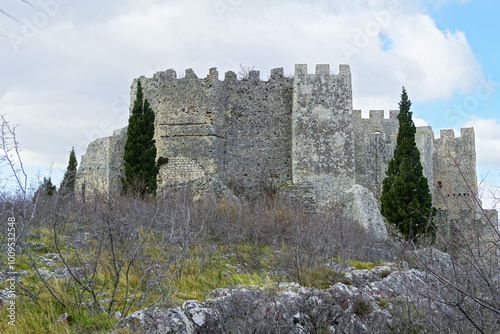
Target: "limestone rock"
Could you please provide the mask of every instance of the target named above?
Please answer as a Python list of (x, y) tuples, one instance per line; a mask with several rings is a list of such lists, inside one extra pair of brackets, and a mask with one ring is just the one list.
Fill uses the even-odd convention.
[(109, 331), (108, 334), (120, 333), (119, 328), (126, 328), (138, 333), (158, 334), (163, 333), (189, 334), (194, 333), (223, 333), (222, 328), (216, 320), (220, 317), (215, 309), (206, 308), (203, 303), (196, 301), (186, 301), (182, 307), (176, 307), (168, 309), (154, 308), (147, 308), (133, 313), (118, 323), (113, 330)]
[(151, 308), (147, 308), (133, 313), (124, 319), (120, 321), (116, 327), (116, 331), (114, 330), (109, 331), (108, 333), (119, 333), (118, 328), (125, 328), (138, 333), (147, 333), (151, 334), (156, 333), (173, 333), (186, 334), (195, 332), (192, 324), (179, 307), (169, 309)]
[[(138, 333), (241, 333), (246, 332), (267, 333), (394, 333), (403, 319), (399, 318), (405, 314), (406, 300), (426, 314), (433, 314), (434, 310), (430, 306), (426, 298), (435, 279), (420, 271), (414, 269), (401, 271), (391, 266), (381, 266), (371, 269), (361, 270), (349, 269), (345, 275), (344, 283), (339, 282), (326, 289), (318, 289), (300, 286), (296, 283), (279, 284), (271, 294), (263, 289), (217, 289), (208, 294), (207, 302), (186, 301), (182, 307), (146, 309), (131, 314), (126, 318), (121, 320), (110, 333), (118, 333), (119, 328), (127, 328)], [(451, 320), (457, 314), (451, 309), (445, 309)]]
[(67, 323), (69, 322), (70, 314), (66, 312), (66, 313), (60, 315), (57, 320), (58, 323)]
[(366, 269), (358, 270), (352, 270), (345, 274), (344, 279), (350, 282), (357, 287), (362, 287), (367, 286), (374, 282), (380, 282), (391, 273), (395, 271), (395, 269), (391, 267), (385, 266), (378, 266), (370, 270)]
[(196, 180), (190, 183), (191, 190), (195, 200), (199, 199), (206, 195), (210, 196), (214, 196), (215, 198), (238, 202), (239, 200), (227, 186), (217, 179), (210, 177), (204, 177)]
[(371, 235), (377, 240), (386, 240), (388, 237), (387, 229), (376, 200), (372, 192), (365, 188), (359, 185), (355, 185), (346, 192), (347, 204), (351, 209), (350, 214), (353, 220), (360, 222), (370, 236)]

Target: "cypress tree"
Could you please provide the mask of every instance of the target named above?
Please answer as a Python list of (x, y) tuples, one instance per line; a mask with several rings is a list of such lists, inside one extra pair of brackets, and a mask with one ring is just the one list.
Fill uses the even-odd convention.
[(140, 79), (137, 84), (137, 90), (132, 112), (129, 118), (124, 155), (125, 167), (124, 176), (122, 179), (123, 192), (130, 190), (138, 191), (142, 195), (156, 193), (158, 168), (156, 164), (156, 149), (154, 137), (154, 121), (155, 117), (154, 112), (150, 106), (148, 100), (144, 98)]
[(435, 231), (433, 220), (436, 211), (432, 206), (432, 200), (427, 179), (423, 174), (423, 170), (420, 159), (420, 154), (415, 141), (416, 128), (412, 119), (411, 104), (404, 86), (403, 88), (399, 105), (400, 111), (398, 118), (399, 122), (399, 130), (394, 155), (389, 164), (383, 184), (383, 190), (381, 198), (381, 212), (402, 234), (407, 240), (417, 241), (423, 237), (434, 239)]
[(77, 170), (77, 161), (75, 152), (73, 147), (69, 157), (68, 167), (67, 168), (60, 186), (60, 193), (63, 195), (71, 194), (75, 192), (75, 185)]

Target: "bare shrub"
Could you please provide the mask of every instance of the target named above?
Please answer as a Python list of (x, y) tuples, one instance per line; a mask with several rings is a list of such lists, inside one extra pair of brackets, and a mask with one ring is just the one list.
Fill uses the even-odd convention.
[[(406, 259), (410, 264), (423, 271), (434, 279), (434, 284), (429, 285), (429, 292), (424, 295), (441, 316), (440, 320), (443, 324), (443, 319), (452, 319), (454, 333), (495, 333), (500, 331), (500, 233), (498, 227), (497, 216), (494, 212), (482, 209), (480, 200), (477, 196), (477, 190), (469, 185), (458, 161), (455, 161), (455, 168), (468, 188), (469, 195), (460, 203), (455, 199), (447, 209), (454, 211), (455, 215), (451, 218), (444, 211), (440, 213), (443, 217), (437, 231), (437, 246), (446, 253), (432, 248), (420, 249), (410, 244), (409, 255)], [(460, 206), (460, 216), (456, 217), (458, 204)], [(440, 193), (443, 199), (449, 198), (446, 194)]]

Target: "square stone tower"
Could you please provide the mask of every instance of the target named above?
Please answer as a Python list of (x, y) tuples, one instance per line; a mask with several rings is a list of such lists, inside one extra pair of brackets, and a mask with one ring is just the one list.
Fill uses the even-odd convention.
[(433, 195), (434, 206), (439, 210), (448, 210), (451, 218), (456, 218), (460, 217), (463, 211), (477, 211), (478, 207), (476, 202), (477, 194), (476, 158), (475, 145), (475, 136), (473, 128), (462, 128), (460, 137), (455, 137), (453, 130), (449, 129), (440, 131), (440, 138), (435, 140), (434, 144), (433, 161)]
[(330, 74), (330, 65), (317, 65), (315, 74), (308, 74), (307, 65), (296, 65), (295, 70), (293, 89), (292, 128), (292, 180), (294, 184), (300, 184), (309, 185), (316, 190), (317, 201), (320, 206), (340, 199), (345, 190), (351, 188), (355, 183), (355, 166), (354, 135), (352, 115), (352, 89), (350, 69), (348, 65), (340, 65), (338, 74)]

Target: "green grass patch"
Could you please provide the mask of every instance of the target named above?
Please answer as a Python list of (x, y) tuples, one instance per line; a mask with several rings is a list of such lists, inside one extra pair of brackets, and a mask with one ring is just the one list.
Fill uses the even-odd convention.
[[(40, 299), (36, 302), (26, 296), (17, 305), (18, 316), (15, 333), (105, 333), (119, 320), (112, 316), (116, 310), (122, 311), (124, 303), (134, 303), (130, 313), (144, 307), (151, 301), (161, 300), (161, 306), (180, 304), (186, 300), (204, 301), (211, 291), (217, 288), (258, 288), (274, 287), (277, 283), (298, 282), (304, 286), (324, 289), (340, 281), (344, 274), (333, 271), (325, 259), (311, 261), (303, 254), (305, 260), (300, 262), (300, 268), (296, 268), (295, 247), (284, 242), (274, 246), (257, 242), (247, 242), (232, 244), (206, 239), (193, 241), (190, 247), (183, 249), (182, 242), (167, 244), (160, 242), (161, 236), (155, 231), (139, 230), (138, 239), (123, 246), (115, 245), (115, 264), (109, 247), (103, 247), (98, 251), (98, 239), (88, 238), (85, 248), (74, 248), (63, 235), (63, 226), (58, 241), (61, 253), (72, 268), (88, 268), (87, 277), (81, 277), (83, 284), (89, 284), (99, 297), (99, 304), (106, 310), (112, 305), (109, 316), (104, 310), (98, 311), (87, 306), (93, 303), (92, 293), (84, 290), (74, 279), (46, 277), (47, 282), (56, 295), (68, 308), (63, 307), (56, 302), (36, 273), (31, 273), (20, 279), (21, 284)], [(32, 243), (45, 243), (47, 247), (32, 248), (31, 252), (38, 268), (46, 268), (50, 271), (63, 266), (62, 261), (51, 256), (54, 264), (49, 264), (40, 257), (47, 257), (47, 253), (56, 253), (51, 228), (39, 227), (31, 231)], [(33, 270), (32, 265), (27, 253), (18, 254), (17, 270)], [(127, 272), (127, 259), (144, 239), (144, 247)], [(380, 264), (353, 260), (348, 264), (358, 269), (370, 269)], [(56, 319), (66, 311), (71, 315), (69, 323), (59, 324)], [(0, 326), (0, 333), (10, 333), (5, 321)], [(116, 278), (115, 267), (121, 265), (120, 277)], [(360, 302), (360, 313), (365, 314), (364, 304)], [(95, 276), (90, 265), (97, 264)], [(144, 297), (145, 303), (138, 304)], [(6, 315), (4, 308), (0, 313)]]
[(349, 260), (348, 263), (351, 267), (353, 267), (357, 269), (372, 269), (377, 266), (381, 266), (382, 265), (381, 263), (367, 262), (356, 260)]
[[(34, 302), (30, 300), (21, 300), (19, 297), (16, 301), (16, 312), (15, 327), (11, 326), (5, 321), (0, 321), (0, 333), (18, 333), (29, 334), (52, 333), (77, 333), (81, 334), (88, 333), (106, 333), (119, 320), (109, 316), (104, 312), (81, 308), (65, 309), (59, 304), (49, 299), (44, 301)], [(70, 315), (68, 323), (62, 323), (58, 322), (59, 316), (67, 311)], [(7, 319), (7, 311), (4, 307), (0, 313), (2, 319)]]

